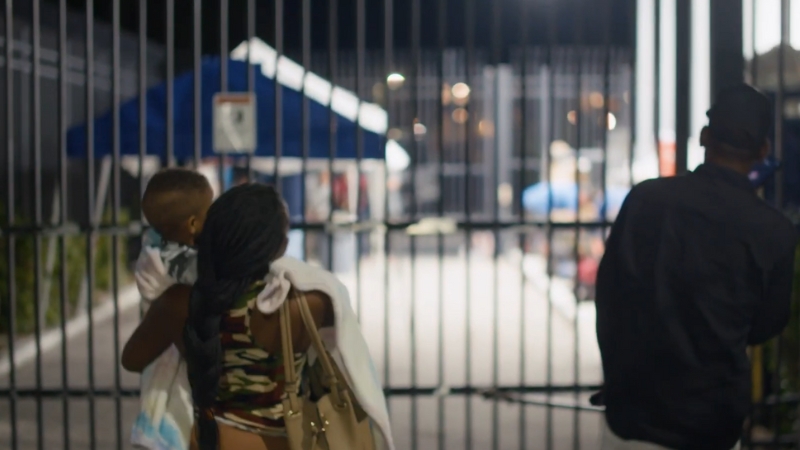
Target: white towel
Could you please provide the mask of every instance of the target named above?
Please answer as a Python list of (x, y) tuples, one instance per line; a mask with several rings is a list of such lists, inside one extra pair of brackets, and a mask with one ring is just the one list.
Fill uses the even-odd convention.
[[(291, 285), (301, 291), (320, 291), (328, 295), (332, 300), (335, 316), (335, 327), (319, 329), (322, 340), (335, 362), (343, 373), (356, 398), (383, 438), (383, 447), (387, 450), (394, 450), (388, 410), (381, 382), (351, 303), (347, 289), (333, 274), (329, 272), (290, 257), (283, 257), (272, 264), (270, 273), (267, 277), (267, 285), (257, 298), (257, 308), (264, 314), (274, 314), (286, 299)], [(309, 355), (309, 363), (313, 362), (313, 348)]]
[[(133, 426), (131, 440), (134, 447), (155, 450), (184, 450), (188, 448), (192, 426), (194, 421), (190, 386), (185, 363), (176, 347), (172, 345), (150, 365), (143, 371), (141, 379), (140, 411)], [(155, 232), (146, 234), (143, 247), (136, 265), (135, 277), (145, 308), (171, 286), (179, 282), (183, 284), (193, 284), (196, 279), (196, 251), (188, 247), (163, 241)]]

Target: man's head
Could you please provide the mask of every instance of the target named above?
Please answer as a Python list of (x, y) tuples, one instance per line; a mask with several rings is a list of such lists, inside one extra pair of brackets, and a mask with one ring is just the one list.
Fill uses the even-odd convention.
[(185, 169), (175, 168), (169, 168), (156, 173), (149, 181), (142, 200), (142, 211), (147, 220), (165, 239), (181, 243), (185, 245), (194, 245), (195, 239), (202, 230), (208, 210), (213, 200), (213, 191), (206, 177), (197, 172)]
[(701, 132), (701, 145), (706, 148), (706, 161), (723, 165), (746, 174), (750, 171), (753, 165), (765, 159), (769, 152), (768, 134), (772, 125), (772, 106), (768, 98), (751, 86), (744, 84), (724, 89), (719, 93), (713, 106), (707, 113), (709, 124)]

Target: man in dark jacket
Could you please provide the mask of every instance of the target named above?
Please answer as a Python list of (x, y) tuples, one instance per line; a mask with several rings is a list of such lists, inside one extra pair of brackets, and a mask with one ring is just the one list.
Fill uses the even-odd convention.
[(706, 148), (705, 163), (685, 176), (650, 180), (637, 185), (628, 195), (609, 236), (597, 279), (597, 334), (602, 356), (605, 381), (603, 400), (606, 406), (603, 450), (643, 449), (728, 450), (736, 445), (749, 410), (751, 383), (747, 346), (763, 343), (781, 332), (788, 322), (794, 259), (798, 236), (790, 221), (756, 196), (748, 175), (754, 165), (768, 156), (772, 106), (765, 96), (747, 85), (722, 90), (709, 114), (709, 125), (701, 132), (701, 144)]

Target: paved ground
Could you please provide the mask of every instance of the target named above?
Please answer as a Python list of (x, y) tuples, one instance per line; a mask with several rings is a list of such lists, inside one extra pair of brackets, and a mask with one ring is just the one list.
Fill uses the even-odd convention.
[[(594, 318), (592, 305), (576, 309), (558, 305), (571, 305), (571, 298), (549, 303), (538, 261), (525, 261), (529, 280), (523, 288), (522, 262), (515, 258), (501, 259), (495, 267), (491, 259), (476, 253), (471, 260), (469, 274), (464, 256), (452, 256), (445, 259), (443, 270), (435, 257), (419, 256), (414, 264), (406, 257), (388, 260), (389, 296), (386, 302), (385, 274), (387, 270), (382, 257), (362, 259), (360, 284), (352, 273), (341, 277), (350, 289), (379, 370), (388, 369), (388, 382), (391, 387), (437, 386), (441, 356), (444, 386), (473, 385), (490, 386), (495, 383), (508, 385), (553, 383), (569, 385), (577, 381), (592, 384), (600, 382), (600, 363), (594, 335)], [(598, 449), (600, 415), (595, 412), (574, 413), (568, 410), (552, 410), (550, 422), (545, 407), (527, 406), (522, 421), (520, 405), (450, 396), (412, 399), (397, 396), (389, 401), (398, 449), (413, 449), (412, 436), (416, 436), (416, 449), (436, 449), (441, 429), (446, 449), (465, 449), (470, 438), (474, 449), (493, 449), (493, 435), (498, 436), (498, 449), (545, 449), (549, 428), (554, 449), (572, 448), (577, 435), (579, 449)], [(88, 340), (85, 332), (68, 341), (66, 364), (62, 358), (60, 347), (42, 356), (42, 386), (61, 389), (62, 366), (66, 367), (70, 389), (88, 388)], [(126, 449), (130, 425), (138, 406), (135, 399), (102, 398), (95, 401), (95, 432), (98, 450), (116, 448), (118, 437)], [(94, 334), (94, 385), (99, 389), (112, 389), (118, 375), (121, 387), (136, 388), (139, 378), (121, 370), (114, 360), (114, 328), (111, 320), (96, 327)], [(72, 449), (89, 448), (90, 423), (89, 402), (85, 397), (74, 397), (68, 401), (69, 439)], [(42, 399), (44, 449), (64, 448), (63, 401), (59, 397)], [(20, 450), (37, 449), (37, 409), (35, 399), (26, 398), (18, 402), (17, 428)], [(0, 399), (0, 448), (9, 448), (10, 430), (8, 399)], [(36, 385), (35, 363), (17, 369), (17, 389), (34, 389)], [(122, 343), (132, 331), (139, 317), (135, 308), (120, 315), (119, 339)], [(566, 296), (564, 287), (554, 286), (549, 290), (556, 296)], [(8, 387), (8, 377), (0, 378), (0, 387)], [(443, 355), (438, 354), (440, 335), (443, 343)], [(524, 430), (527, 439), (522, 445), (520, 429)], [(438, 423), (442, 408), (445, 423)]]

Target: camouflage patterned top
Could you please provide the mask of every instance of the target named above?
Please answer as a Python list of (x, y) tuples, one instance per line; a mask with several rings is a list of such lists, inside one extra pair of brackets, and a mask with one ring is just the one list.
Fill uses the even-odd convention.
[[(216, 404), (212, 412), (218, 421), (253, 432), (271, 434), (282, 434), (284, 428), (282, 398), (284, 394), (284, 367), (281, 353), (269, 354), (255, 343), (250, 328), (250, 317), (254, 309), (257, 295), (266, 284), (260, 281), (237, 301), (228, 313), (223, 317), (220, 328), (223, 352), (223, 364)], [(296, 372), (301, 375), (306, 364), (306, 354), (295, 354)]]

